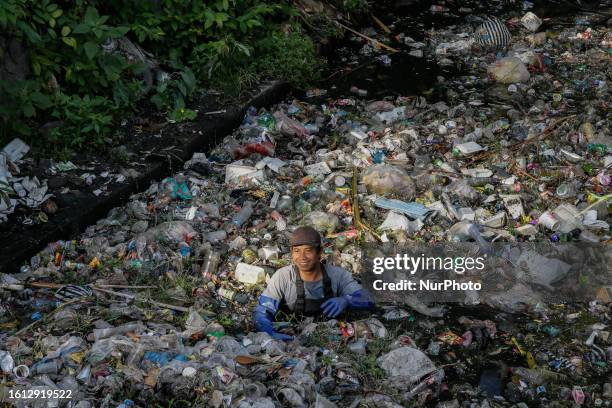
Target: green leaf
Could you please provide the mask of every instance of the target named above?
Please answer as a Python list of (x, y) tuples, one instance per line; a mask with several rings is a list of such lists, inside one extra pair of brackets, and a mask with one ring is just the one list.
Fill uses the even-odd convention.
[(55, 10), (58, 9), (58, 5), (56, 4), (51, 4), (46, 7), (47, 12), (51, 13)]
[(31, 103), (27, 103), (23, 105), (22, 110), (23, 113), (25, 117), (30, 118), (28, 117), (32, 117), (35, 115), (35, 111), (34, 107)]
[(152, 96), (150, 100), (157, 108), (159, 110), (163, 109), (164, 103), (163, 99), (160, 95), (156, 94), (157, 95)]
[(27, 37), (32, 43), (40, 42), (41, 38), (39, 34), (26, 23), (22, 21), (18, 21), (16, 24), (17, 28), (19, 28)]
[(78, 48), (77, 47), (77, 42), (75, 38), (73, 37), (63, 37), (61, 38), (63, 42), (74, 49)]
[(176, 96), (175, 103), (175, 108), (179, 109), (180, 108), (184, 108), (185, 106), (185, 104), (183, 96), (179, 94), (179, 95)]
[(57, 35), (55, 31), (51, 28), (48, 28), (47, 31), (48, 35), (53, 39), (57, 39)]
[(71, 30), (72, 29), (68, 26), (64, 26), (61, 31), (61, 35), (64, 37), (68, 36), (70, 34)]
[(96, 24), (99, 18), (99, 14), (96, 8), (90, 6), (90, 7), (87, 8), (84, 18), (84, 22), (91, 25)]
[(228, 15), (224, 13), (217, 13), (215, 16), (215, 22), (216, 22), (218, 27), (222, 27), (224, 22), (228, 20)]
[(93, 42), (89, 41), (90, 42), (86, 42), (83, 46), (87, 58), (91, 60), (95, 58), (95, 57), (98, 53), (99, 49), (97, 44)]
[(30, 99), (40, 108), (44, 110), (48, 109), (49, 108), (53, 105), (52, 101), (50, 97), (39, 92), (34, 92), (30, 95)]
[(249, 48), (245, 45), (241, 43), (236, 41), (235, 44), (235, 45), (241, 52), (247, 56), (250, 56), (250, 52)]
[(63, 15), (63, 11), (62, 9), (58, 9), (51, 13), (51, 16), (56, 19)]
[(42, 25), (46, 24), (47, 20), (47, 16), (41, 17), (39, 15), (35, 14), (31, 16), (33, 17), (32, 18), (37, 24)]
[(122, 35), (124, 35), (126, 34), (130, 31), (130, 27), (128, 26), (118, 26), (113, 29)]
[(50, 18), (48, 22), (51, 28), (54, 28), (56, 24), (56, 20), (54, 18)]
[(87, 24), (78, 24), (74, 29), (74, 33), (77, 34), (85, 34), (90, 32), (91, 30), (90, 26)]
[(211, 12), (211, 11), (207, 9), (205, 13), (205, 23), (204, 25), (205, 29), (209, 29), (213, 24), (215, 20), (215, 14)]
[(189, 90), (192, 91), (195, 89), (196, 84), (196, 80), (195, 76), (192, 71), (188, 68), (186, 68), (185, 71), (181, 72), (181, 75), (182, 79)]
[(32, 135), (31, 134), (31, 130), (28, 126), (23, 123), (18, 122), (13, 124), (13, 130), (14, 130), (20, 134), (26, 136)]
[(177, 85), (178, 88), (182, 95), (187, 96), (187, 90), (185, 86), (182, 82), (178, 82)]
[(33, 62), (32, 65), (33, 70), (36, 76), (39, 76), (41, 73), (41, 65), (37, 62)]
[(121, 27), (112, 28), (109, 32), (110, 37), (113, 38), (120, 38), (124, 36), (130, 29), (131, 28), (123, 26)]

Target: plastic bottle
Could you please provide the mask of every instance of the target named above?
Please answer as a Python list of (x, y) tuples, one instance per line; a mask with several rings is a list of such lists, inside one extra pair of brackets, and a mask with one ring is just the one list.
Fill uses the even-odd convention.
[(211, 251), (206, 253), (201, 269), (201, 274), (213, 275), (217, 272), (218, 266), (220, 262), (220, 254), (216, 251)]
[(273, 129), (276, 125), (276, 121), (274, 117), (269, 113), (264, 113), (259, 117), (257, 121), (259, 126), (269, 129)]
[(257, 253), (251, 248), (247, 248), (242, 251), (241, 255), (245, 263), (251, 264), (255, 262), (257, 258)]
[(490, 243), (485, 240), (481, 235), (479, 229), (477, 225), (466, 221), (462, 221), (453, 225), (449, 230), (450, 239), (453, 241), (458, 241), (460, 242), (469, 240), (470, 238), (474, 240), (478, 245), (480, 249), (489, 254), (492, 250)]
[(563, 183), (558, 186), (556, 190), (556, 194), (558, 197), (563, 199), (575, 196), (576, 192), (574, 187), (572, 184), (568, 183)]
[(312, 208), (310, 203), (302, 199), (301, 199), (296, 203), (295, 207), (298, 212), (302, 214), (305, 214), (310, 213)]
[(523, 367), (512, 367), (512, 373), (520, 377), (525, 380), (529, 383), (535, 385), (540, 385), (549, 382), (553, 383), (563, 381), (568, 378), (566, 376), (548, 370), (542, 369), (530, 369)]
[(231, 223), (239, 228), (246, 223), (253, 213), (252, 203), (247, 201), (244, 204), (240, 211), (233, 217)]
[(487, 184), (490, 184), (495, 185), (499, 183), (499, 179), (498, 179), (491, 177), (473, 177), (475, 178), (466, 179), (467, 184), (471, 186), (483, 186)]
[(287, 195), (283, 195), (278, 201), (276, 208), (279, 212), (283, 213), (287, 213), (290, 212), (293, 206), (293, 200), (291, 196)]
[(61, 367), (61, 363), (60, 361), (56, 359), (48, 362), (36, 365), (36, 367), (31, 371), (33, 371), (35, 375), (46, 374), (57, 374), (59, 371)]
[(190, 245), (183, 241), (179, 244), (179, 253), (180, 253), (182, 257), (189, 257), (191, 254), (191, 250)]
[(133, 347), (126, 361), (126, 365), (130, 367), (134, 367), (138, 366), (138, 365), (142, 359), (145, 352), (145, 346), (138, 342), (134, 349)]
[(218, 242), (223, 241), (227, 238), (227, 232), (223, 230), (220, 230), (216, 231), (210, 232), (206, 234), (206, 238), (209, 242), (214, 243)]

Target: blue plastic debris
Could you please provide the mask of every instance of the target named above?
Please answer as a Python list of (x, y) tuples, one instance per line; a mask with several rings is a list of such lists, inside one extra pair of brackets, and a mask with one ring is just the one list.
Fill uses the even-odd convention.
[(417, 219), (424, 221), (434, 214), (434, 210), (430, 209), (419, 203), (414, 202), (410, 203), (394, 199), (378, 198), (374, 203), (374, 205), (380, 208), (391, 210), (405, 215), (412, 219)]

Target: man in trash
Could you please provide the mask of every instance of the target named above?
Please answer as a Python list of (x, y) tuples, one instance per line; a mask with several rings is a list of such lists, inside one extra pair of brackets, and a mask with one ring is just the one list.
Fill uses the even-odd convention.
[(276, 332), (273, 327), (273, 321), (279, 309), (289, 313), (293, 312), (308, 316), (314, 316), (323, 314), (329, 318), (334, 318), (340, 315), (346, 308), (359, 309), (372, 309), (374, 304), (369, 295), (353, 277), (351, 273), (341, 268), (327, 264), (321, 262), (322, 247), (320, 234), (313, 227), (299, 227), (293, 233), (291, 239), (291, 252), (293, 264), (279, 269), (271, 278), (267, 287), (261, 295), (253, 316), (257, 331), (269, 333), (275, 340), (292, 340), (292, 336)]

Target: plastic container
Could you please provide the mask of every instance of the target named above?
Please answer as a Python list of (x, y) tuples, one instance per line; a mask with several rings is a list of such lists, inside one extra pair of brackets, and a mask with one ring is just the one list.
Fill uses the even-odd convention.
[(243, 283), (248, 284), (256, 284), (265, 282), (265, 271), (263, 268), (245, 263), (240, 263), (236, 266), (235, 275), (235, 279)]
[(254, 210), (251, 202), (245, 202), (245, 203), (239, 212), (235, 214), (231, 221), (232, 224), (239, 228), (248, 221), (248, 220), (252, 215)]

